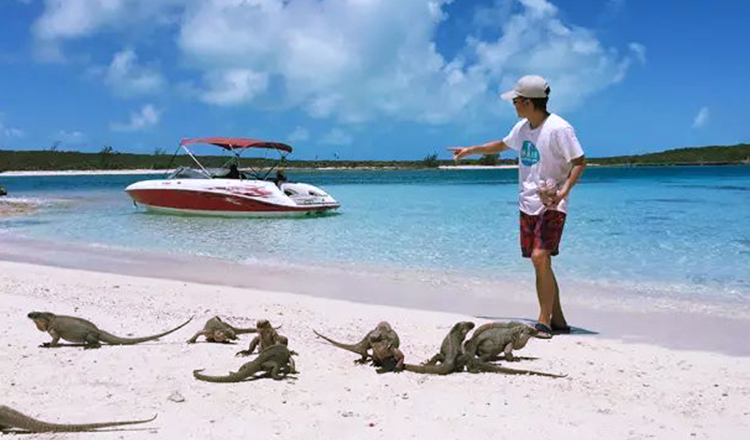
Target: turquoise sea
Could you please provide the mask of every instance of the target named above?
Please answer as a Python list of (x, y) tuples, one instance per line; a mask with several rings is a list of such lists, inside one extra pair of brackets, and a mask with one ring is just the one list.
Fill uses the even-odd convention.
[[(427, 274), (454, 274), (473, 279), (513, 281), (531, 279), (530, 262), (521, 258), (518, 243), (517, 171), (513, 169), (482, 170), (352, 171), (289, 172), (290, 180), (308, 182), (324, 188), (343, 204), (339, 214), (315, 218), (291, 219), (242, 219), (150, 214), (134, 206), (123, 190), (129, 184), (155, 175), (0, 176), (0, 182), (13, 197), (38, 201), (42, 209), (37, 215), (0, 219), (0, 233), (64, 242), (88, 243), (100, 246), (214, 257), (250, 264), (289, 264), (351, 267), (360, 270), (404, 270)], [(721, 167), (653, 167), (619, 168), (589, 167), (573, 193), (560, 256), (553, 261), (560, 282), (584, 282), (625, 298), (629, 297), (719, 305), (727, 309), (750, 307), (750, 166), (725, 166)]]

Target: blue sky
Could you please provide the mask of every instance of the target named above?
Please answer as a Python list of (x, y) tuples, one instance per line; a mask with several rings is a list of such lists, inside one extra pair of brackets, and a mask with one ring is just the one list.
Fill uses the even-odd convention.
[(589, 158), (644, 153), (680, 147), (750, 142), (750, 131), (745, 106), (750, 97), (750, 38), (746, 30), (750, 1), (722, 0), (263, 0), (0, 0), (0, 149), (48, 149), (58, 141), (60, 150), (98, 151), (107, 144), (118, 151), (151, 153), (159, 147), (172, 152), (181, 137), (237, 136), (284, 141), (295, 146), (295, 159), (420, 159), (434, 152), (448, 159), (447, 145), (467, 145), (502, 138), (516, 121), (512, 106), (496, 97), (525, 73), (547, 76), (552, 89), (550, 108), (572, 122)]

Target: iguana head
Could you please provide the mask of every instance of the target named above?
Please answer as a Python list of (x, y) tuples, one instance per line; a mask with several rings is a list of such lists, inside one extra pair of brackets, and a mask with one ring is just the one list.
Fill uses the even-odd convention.
[(472, 322), (459, 322), (452, 327), (451, 333), (457, 332), (460, 336), (462, 341), (466, 336), (476, 325)]
[(256, 324), (256, 328), (261, 338), (266, 338), (270, 336), (275, 334), (275, 330), (268, 320), (262, 319), (263, 320), (258, 320)]
[(30, 312), (27, 316), (34, 321), (35, 324), (40, 331), (46, 332), (49, 324), (55, 317), (54, 313), (46, 312)]
[(385, 321), (378, 323), (377, 327), (376, 325), (376, 330), (380, 331), (381, 332), (388, 332), (392, 330), (392, 329), (389, 323)]

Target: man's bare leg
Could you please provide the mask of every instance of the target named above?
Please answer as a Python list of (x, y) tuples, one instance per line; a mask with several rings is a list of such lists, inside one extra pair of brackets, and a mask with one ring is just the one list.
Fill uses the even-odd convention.
[[(536, 275), (536, 287), (540, 310), (538, 322), (547, 326), (551, 326), (552, 319), (556, 301), (559, 308), (559, 294), (555, 277), (551, 265), (550, 250), (534, 249), (531, 257), (534, 267)], [(554, 300), (558, 297), (557, 301)]]
[(550, 269), (554, 282), (554, 299), (551, 317), (551, 324), (553, 329), (563, 329), (569, 327), (563, 313), (561, 306), (558, 283), (557, 282), (554, 273), (551, 268), (551, 261), (550, 264)]

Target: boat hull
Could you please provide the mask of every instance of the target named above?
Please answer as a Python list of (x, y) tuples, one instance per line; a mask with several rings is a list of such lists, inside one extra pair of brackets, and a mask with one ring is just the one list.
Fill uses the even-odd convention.
[[(204, 182), (192, 180), (158, 180), (137, 182), (124, 190), (136, 203), (151, 211), (174, 214), (244, 217), (307, 216), (329, 213), (340, 206), (336, 201), (319, 189), (315, 189), (320, 196), (300, 199), (304, 204), (297, 203), (272, 183), (263, 181), (240, 181), (224, 179), (208, 179)], [(289, 184), (291, 188), (295, 186), (315, 188), (306, 184)]]

